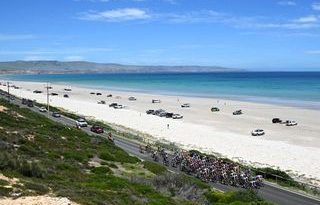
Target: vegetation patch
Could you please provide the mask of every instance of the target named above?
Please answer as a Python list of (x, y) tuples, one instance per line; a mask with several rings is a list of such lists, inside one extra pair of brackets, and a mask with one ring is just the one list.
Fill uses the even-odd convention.
[[(9, 196), (13, 193), (25, 196), (52, 193), (58, 196), (67, 197), (71, 200), (84, 205), (108, 204), (167, 205), (179, 204), (183, 205), (200, 204), (208, 204), (212, 203), (206, 198), (213, 198), (208, 185), (194, 178), (183, 175), (178, 175), (167, 172), (166, 167), (147, 161), (141, 162), (138, 158), (131, 156), (123, 150), (101, 137), (88, 135), (83, 131), (54, 122), (41, 115), (24, 108), (20, 108), (0, 99), (0, 106), (5, 106), (8, 112), (0, 112), (0, 124), (2, 128), (0, 134), (0, 171), (7, 176), (18, 178), (24, 185), (16, 184), (11, 188), (6, 188), (5, 181), (0, 181), (0, 196)], [(98, 157), (99, 166), (91, 166), (89, 161)], [(122, 176), (116, 175), (116, 171), (124, 173), (131, 173)], [(15, 118), (13, 112), (25, 118)], [(32, 135), (32, 141), (27, 137)], [(71, 114), (74, 119), (78, 116)], [(225, 202), (220, 200), (221, 204)]]
[(163, 166), (153, 162), (149, 161), (143, 161), (143, 164), (144, 168), (157, 175), (160, 175), (165, 173), (166, 171), (167, 173), (167, 168)]

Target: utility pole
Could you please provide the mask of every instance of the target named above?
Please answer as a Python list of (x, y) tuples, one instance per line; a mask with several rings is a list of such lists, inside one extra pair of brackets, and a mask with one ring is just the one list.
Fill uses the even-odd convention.
[(46, 91), (47, 89), (47, 112), (49, 118), (50, 107), (49, 98), (49, 85), (47, 81)]
[(7, 84), (7, 88), (8, 100), (10, 103), (10, 84), (8, 80)]

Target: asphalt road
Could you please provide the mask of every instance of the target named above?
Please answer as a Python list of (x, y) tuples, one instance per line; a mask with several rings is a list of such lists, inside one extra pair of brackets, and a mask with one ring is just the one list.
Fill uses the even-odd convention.
[[(320, 205), (320, 200), (304, 195), (281, 188), (277, 186), (274, 186), (270, 184), (264, 184), (266, 185), (258, 190), (258, 194), (265, 199), (269, 201), (277, 204), (286, 205)], [(139, 144), (133, 142), (125, 139), (114, 136), (115, 144), (129, 153), (140, 158), (144, 160), (152, 160), (151, 155), (147, 154), (140, 153)], [(11, 102), (20, 106), (21, 107), (25, 107), (30, 109), (45, 116), (47, 116), (51, 119), (55, 121), (71, 127), (75, 127), (75, 120), (64, 116), (62, 116), (59, 118), (52, 117), (51, 114), (43, 113), (39, 112), (38, 107), (31, 107), (31, 108), (21, 104), (21, 102), (18, 98), (14, 100), (11, 100)], [(237, 188), (217, 183), (210, 183), (211, 186), (221, 191), (231, 191), (239, 189)], [(95, 133), (91, 132), (89, 127), (81, 128), (81, 129), (91, 135), (96, 135)], [(169, 166), (168, 170), (175, 172), (180, 172), (180, 171)], [(107, 137), (106, 133), (99, 135), (103, 137)], [(5, 98), (1, 94), (0, 97)]]

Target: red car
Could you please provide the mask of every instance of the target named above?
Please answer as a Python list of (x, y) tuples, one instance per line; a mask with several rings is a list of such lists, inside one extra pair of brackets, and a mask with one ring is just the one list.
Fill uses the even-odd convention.
[(91, 131), (96, 133), (99, 134), (104, 133), (104, 131), (103, 127), (97, 126), (98, 125), (94, 125), (91, 127)]

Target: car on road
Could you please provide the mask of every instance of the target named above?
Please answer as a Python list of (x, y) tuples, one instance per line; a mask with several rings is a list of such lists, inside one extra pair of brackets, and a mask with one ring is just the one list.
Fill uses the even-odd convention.
[(88, 124), (84, 118), (80, 118), (76, 120), (76, 125), (79, 127), (87, 127), (88, 125)]
[(178, 114), (173, 114), (172, 117), (174, 119), (182, 119), (184, 117), (182, 115)]
[(256, 129), (252, 131), (251, 134), (253, 136), (261, 136), (265, 134), (265, 131), (262, 129)]
[(299, 124), (295, 121), (288, 120), (287, 122), (286, 120), (286, 126), (295, 126)]
[(239, 115), (243, 114), (242, 110), (237, 110), (233, 112), (233, 115)]
[(189, 103), (185, 103), (180, 106), (183, 108), (189, 108), (190, 106), (190, 104)]
[(56, 93), (51, 93), (52, 96), (58, 96), (58, 94)]
[(89, 129), (93, 132), (99, 134), (104, 133), (104, 128), (100, 126), (96, 125), (94, 125)]
[(148, 110), (147, 109), (146, 114), (153, 114), (154, 112), (154, 110)]
[(39, 111), (42, 112), (47, 112), (47, 109), (43, 106), (39, 108)]
[(34, 104), (32, 100), (27, 100), (27, 106), (30, 107), (34, 107)]
[(272, 119), (272, 123), (275, 123), (273, 124), (278, 123), (282, 123), (282, 120), (279, 118), (274, 118)]
[(22, 98), (22, 104), (25, 105), (27, 104), (27, 99), (26, 98)]
[(69, 95), (65, 94), (62, 96), (65, 98), (69, 98)]
[(57, 118), (61, 117), (61, 114), (58, 112), (53, 112), (52, 115), (53, 117)]

